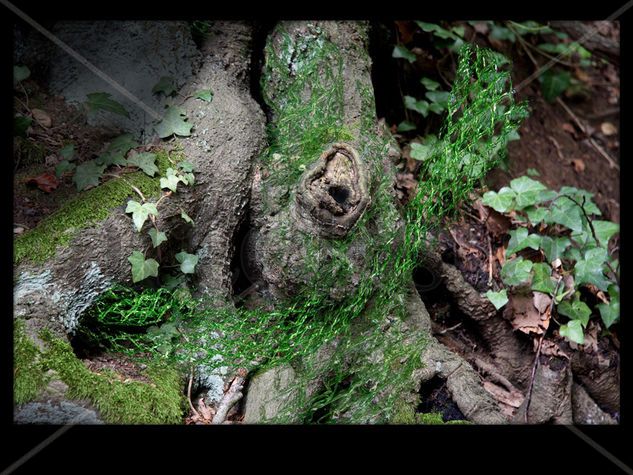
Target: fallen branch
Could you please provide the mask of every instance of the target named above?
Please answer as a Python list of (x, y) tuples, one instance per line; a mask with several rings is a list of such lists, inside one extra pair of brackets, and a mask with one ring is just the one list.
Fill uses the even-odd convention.
[(216, 413), (211, 423), (211, 424), (216, 425), (222, 424), (225, 420), (230, 410), (243, 396), (242, 391), (247, 374), (246, 370), (242, 368), (237, 370), (237, 375), (233, 380), (228, 390), (224, 395), (217, 408)]

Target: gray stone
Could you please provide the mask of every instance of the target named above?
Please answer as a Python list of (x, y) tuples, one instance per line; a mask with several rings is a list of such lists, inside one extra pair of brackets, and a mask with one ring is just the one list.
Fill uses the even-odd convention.
[(90, 407), (85, 403), (78, 401), (64, 400), (60, 401), (54, 400), (39, 402), (29, 402), (16, 409), (14, 415), (14, 422), (18, 424), (50, 424), (55, 425), (78, 424), (103, 424), (96, 410)]
[(286, 391), (294, 381), (296, 377), (295, 372), (291, 366), (287, 365), (281, 365), (254, 376), (251, 381), (248, 387), (246, 396), (244, 422), (246, 424), (251, 424), (264, 423), (278, 416), (286, 405), (292, 398), (292, 394)]

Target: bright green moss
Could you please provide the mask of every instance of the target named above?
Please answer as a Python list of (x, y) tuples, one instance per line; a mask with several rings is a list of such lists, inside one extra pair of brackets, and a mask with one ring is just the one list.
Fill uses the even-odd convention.
[(112, 209), (125, 203), (127, 199), (135, 194), (130, 184), (134, 185), (147, 197), (157, 195), (160, 191), (159, 176), (164, 174), (167, 168), (184, 158), (181, 153), (169, 153), (165, 151), (158, 151), (156, 163), (160, 172), (153, 178), (142, 172), (136, 172), (117, 179), (112, 179), (95, 188), (80, 193), (66, 202), (56, 211), (41, 221), (37, 227), (14, 239), (14, 264), (17, 265), (26, 258), (35, 263), (41, 263), (55, 255), (57, 247), (67, 245), (80, 230), (91, 226), (106, 218)]
[(182, 383), (176, 369), (157, 363), (149, 363), (146, 375), (152, 382), (151, 384), (135, 381), (123, 382), (118, 379), (114, 373), (97, 374), (92, 372), (75, 356), (71, 347), (67, 342), (51, 336), (50, 333), (44, 333), (40, 336), (49, 345), (44, 357), (44, 362), (47, 367), (56, 371), (69, 388), (68, 398), (87, 399), (95, 405), (104, 420), (110, 423), (131, 424), (178, 424), (182, 422), (184, 407), (184, 398), (182, 392)]
[(418, 413), (414, 415), (417, 421), (417, 424), (426, 425), (443, 425), (447, 424), (454, 425), (466, 424), (470, 424), (470, 422), (466, 420), (458, 420), (444, 421), (441, 413), (437, 412), (431, 413)]
[(36, 346), (25, 333), (22, 322), (15, 321), (14, 328), (14, 344), (13, 348), (14, 362), (14, 399), (16, 404), (23, 404), (34, 399), (40, 392), (46, 384), (47, 380), (41, 358), (41, 354), (39, 350)]

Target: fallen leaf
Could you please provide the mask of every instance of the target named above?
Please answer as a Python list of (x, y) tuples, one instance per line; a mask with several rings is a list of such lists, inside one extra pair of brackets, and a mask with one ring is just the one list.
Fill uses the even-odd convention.
[(35, 121), (36, 121), (43, 127), (47, 128), (51, 127), (52, 123), (51, 118), (48, 113), (40, 109), (35, 109), (31, 110), (32, 115)]
[(548, 328), (550, 319), (549, 312), (542, 314), (535, 308), (532, 296), (512, 295), (510, 301), (509, 309), (511, 307), (510, 317), (513, 328), (527, 334), (533, 333), (539, 335), (543, 333)]
[(581, 173), (585, 171), (586, 166), (583, 160), (579, 159), (572, 159), (571, 162), (574, 168), (574, 169), (577, 173)]
[(533, 301), (534, 307), (540, 312), (538, 313), (544, 314), (548, 312), (552, 300), (549, 295), (541, 292), (536, 291), (532, 293), (534, 294)]
[(58, 187), (58, 182), (54, 174), (46, 172), (42, 174), (35, 177), (28, 178), (26, 182), (27, 185), (32, 185), (37, 186), (41, 190), (45, 192), (50, 193)]
[(574, 72), (576, 77), (581, 81), (587, 84), (592, 84), (592, 82), (591, 78), (583, 69), (579, 68), (575, 68)]
[(501, 246), (496, 249), (495, 254), (495, 258), (500, 265), (501, 265), (502, 267), (505, 262), (505, 247)]
[(598, 341), (598, 325), (595, 324), (595, 322), (591, 321), (588, 326), (585, 330), (584, 340), (583, 351), (592, 353), (599, 354)]
[(24, 228), (22, 227), (16, 227), (13, 229), (13, 233), (16, 234), (22, 234), (24, 232)]
[(560, 258), (556, 258), (551, 264), (553, 269), (557, 269), (562, 266), (562, 262)]
[(413, 38), (415, 31), (415, 27), (411, 21), (395, 21), (396, 25), (400, 38), (400, 42), (405, 43), (409, 43)]
[[(544, 339), (541, 344), (541, 354), (547, 356), (556, 356), (565, 358), (569, 360), (570, 358), (560, 347), (557, 343), (547, 339)], [(534, 351), (536, 352), (538, 347), (538, 343), (537, 339), (534, 339)]]
[(524, 395), (517, 390), (509, 391), (493, 383), (488, 381), (484, 381), (483, 384), (484, 389), (493, 396), (496, 400), (508, 405), (514, 408), (520, 407), (524, 400)]
[(563, 123), (562, 126), (563, 130), (568, 133), (575, 136), (576, 135), (576, 131), (574, 127), (571, 123), (565, 122), (567, 123)]
[(617, 128), (612, 123), (608, 122), (603, 122), (600, 127), (602, 133), (606, 136), (611, 136), (617, 134)]

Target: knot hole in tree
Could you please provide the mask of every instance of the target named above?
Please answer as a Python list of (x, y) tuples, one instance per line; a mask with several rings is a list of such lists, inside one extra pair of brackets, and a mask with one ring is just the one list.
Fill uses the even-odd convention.
[(367, 169), (357, 152), (350, 145), (342, 143), (335, 143), (325, 151), (313, 165), (302, 176), (296, 196), (296, 213), (302, 228), (307, 231), (314, 231), (322, 237), (342, 237), (350, 230), (362, 214), (370, 201), (367, 184), (368, 180)]

